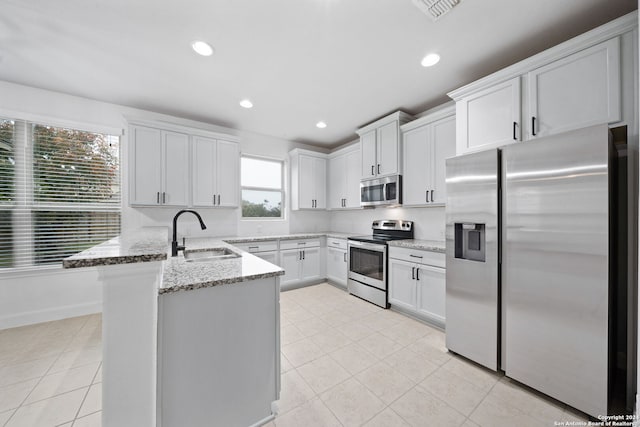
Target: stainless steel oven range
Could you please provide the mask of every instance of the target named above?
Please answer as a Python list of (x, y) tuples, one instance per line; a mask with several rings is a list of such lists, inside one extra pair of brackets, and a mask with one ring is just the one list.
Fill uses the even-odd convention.
[(372, 223), (373, 235), (348, 237), (348, 292), (383, 308), (388, 308), (387, 285), (387, 242), (392, 240), (413, 239), (413, 222), (400, 220), (377, 220)]

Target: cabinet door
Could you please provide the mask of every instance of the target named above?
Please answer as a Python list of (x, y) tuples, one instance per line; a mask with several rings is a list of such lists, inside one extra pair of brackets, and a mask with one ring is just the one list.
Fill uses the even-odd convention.
[(272, 252), (267, 252), (255, 253), (254, 255), (264, 260), (273, 264), (278, 265), (278, 253), (279, 252), (276, 251)]
[(296, 249), (292, 250), (280, 251), (280, 267), (285, 270), (285, 274), (282, 276), (280, 276), (280, 282), (281, 286), (296, 282), (300, 280), (301, 256), (301, 251)]
[(434, 267), (419, 265), (418, 267), (417, 278), (415, 282), (417, 287), (417, 312), (444, 325), (445, 319), (445, 295), (446, 291), (445, 282), (445, 269)]
[(327, 247), (327, 278), (340, 285), (346, 288), (347, 278), (347, 272), (346, 251), (337, 248)]
[(410, 131), (403, 135), (403, 204), (408, 205), (423, 205), (428, 203), (429, 192), (430, 188), (429, 176), (431, 172), (430, 167), (431, 167), (429, 135), (431, 128), (428, 124), (424, 126)]
[(310, 248), (303, 249), (303, 254), (301, 276), (301, 280), (315, 280), (321, 278), (320, 253), (320, 247)]
[(216, 141), (212, 139), (201, 137), (194, 137), (192, 143), (192, 161), (193, 167), (192, 180), (192, 202), (195, 207), (207, 207), (214, 206), (217, 201), (213, 201), (216, 196), (215, 183), (215, 169), (216, 171), (215, 161)]
[(360, 151), (353, 151), (346, 154), (345, 171), (346, 169), (345, 192), (345, 196), (346, 200), (345, 207), (352, 208), (360, 207), (360, 182), (361, 160)]
[(161, 132), (156, 129), (141, 127), (131, 127), (130, 170), (130, 204), (135, 205), (157, 205), (161, 203), (162, 181), (162, 147)]
[(185, 134), (163, 131), (164, 153), (164, 181), (162, 199), (162, 204), (169, 206), (184, 206), (188, 205), (189, 180), (189, 136)]
[(326, 178), (326, 159), (322, 158), (314, 158), (313, 179), (315, 199), (315, 203), (314, 205), (316, 209), (326, 209), (327, 205), (326, 196), (326, 189), (327, 185)]
[(360, 139), (361, 157), (361, 179), (368, 179), (376, 177), (376, 131), (375, 129), (365, 134), (361, 135)]
[(400, 306), (411, 310), (415, 310), (416, 302), (416, 282), (414, 278), (415, 264), (393, 259), (389, 259), (389, 304)]
[(456, 117), (457, 121), (456, 138), (456, 155), (493, 148), (518, 141), (520, 137), (520, 115), (521, 107), (520, 76), (508, 81), (467, 96), (456, 103)]
[(529, 120), (527, 124), (530, 138), (539, 137), (602, 123), (611, 123), (621, 120), (621, 98), (620, 45), (619, 36), (603, 43), (584, 50), (530, 72), (529, 77)]
[(398, 130), (399, 125), (396, 120), (377, 129), (377, 157), (376, 174), (379, 176), (385, 176), (399, 173), (398, 164), (399, 163), (398, 152), (399, 145)]
[(215, 168), (216, 168), (216, 182), (218, 199), (216, 201), (216, 207), (237, 207), (239, 195), (239, 155), (238, 144), (226, 141), (218, 140), (217, 145)]
[(453, 116), (434, 122), (432, 126), (431, 141), (430, 147), (431, 151), (430, 158), (431, 156), (430, 168), (431, 172), (430, 183), (430, 192), (429, 199), (431, 203), (443, 204), (446, 203), (446, 172), (445, 167), (447, 158), (455, 156), (456, 120)]
[(315, 157), (310, 156), (300, 155), (299, 158), (299, 178), (298, 201), (298, 205), (300, 209), (312, 209), (315, 205), (315, 194), (316, 184), (314, 174)]
[[(340, 156), (329, 159), (328, 164), (328, 208), (333, 209), (343, 208), (343, 199), (345, 198), (346, 190), (345, 186), (346, 180), (346, 175), (348, 172), (346, 169), (346, 158), (345, 154)], [(359, 169), (357, 172), (359, 177)]]

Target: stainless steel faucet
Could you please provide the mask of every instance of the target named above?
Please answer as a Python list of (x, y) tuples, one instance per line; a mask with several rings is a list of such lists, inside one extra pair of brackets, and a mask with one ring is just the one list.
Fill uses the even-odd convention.
[(178, 255), (178, 251), (186, 249), (183, 242), (183, 245), (178, 245), (177, 238), (177, 221), (179, 216), (187, 212), (192, 213), (198, 218), (202, 230), (206, 229), (206, 226), (203, 221), (200, 215), (196, 211), (192, 210), (181, 210), (173, 217), (173, 223), (172, 246), (172, 258)]

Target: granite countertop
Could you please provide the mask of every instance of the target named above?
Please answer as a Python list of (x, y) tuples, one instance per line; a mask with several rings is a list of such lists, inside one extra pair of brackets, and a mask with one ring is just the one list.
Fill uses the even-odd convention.
[(263, 241), (282, 240), (287, 240), (302, 239), (323, 237), (338, 238), (345, 239), (350, 236), (353, 236), (353, 233), (329, 232), (315, 232), (313, 233), (298, 233), (282, 235), (247, 236), (237, 237), (221, 238), (220, 240), (230, 244), (237, 243), (250, 243)]
[(71, 268), (90, 267), (104, 265), (125, 264), (166, 260), (168, 249), (168, 227), (146, 227), (117, 237), (67, 258), (63, 260), (63, 268)]
[(283, 269), (249, 253), (241, 250), (216, 238), (186, 238), (186, 253), (200, 251), (206, 249), (226, 247), (240, 257), (200, 262), (195, 261), (191, 262), (186, 260), (182, 252), (176, 257), (169, 257), (165, 264), (162, 284), (159, 290), (159, 295), (175, 292), (210, 287), (218, 285), (241, 282), (278, 276), (285, 274)]
[(401, 247), (406, 248), (424, 250), (440, 253), (446, 253), (446, 245), (445, 241), (422, 240), (414, 239), (408, 239), (406, 240), (396, 240), (388, 242), (389, 246)]

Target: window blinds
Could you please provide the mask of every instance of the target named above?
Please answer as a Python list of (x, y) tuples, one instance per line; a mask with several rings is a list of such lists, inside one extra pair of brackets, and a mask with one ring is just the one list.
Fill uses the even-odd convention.
[(59, 264), (62, 259), (120, 234), (120, 193), (119, 138), (115, 136), (13, 120), (0, 120), (0, 268), (17, 268), (53, 264)]

